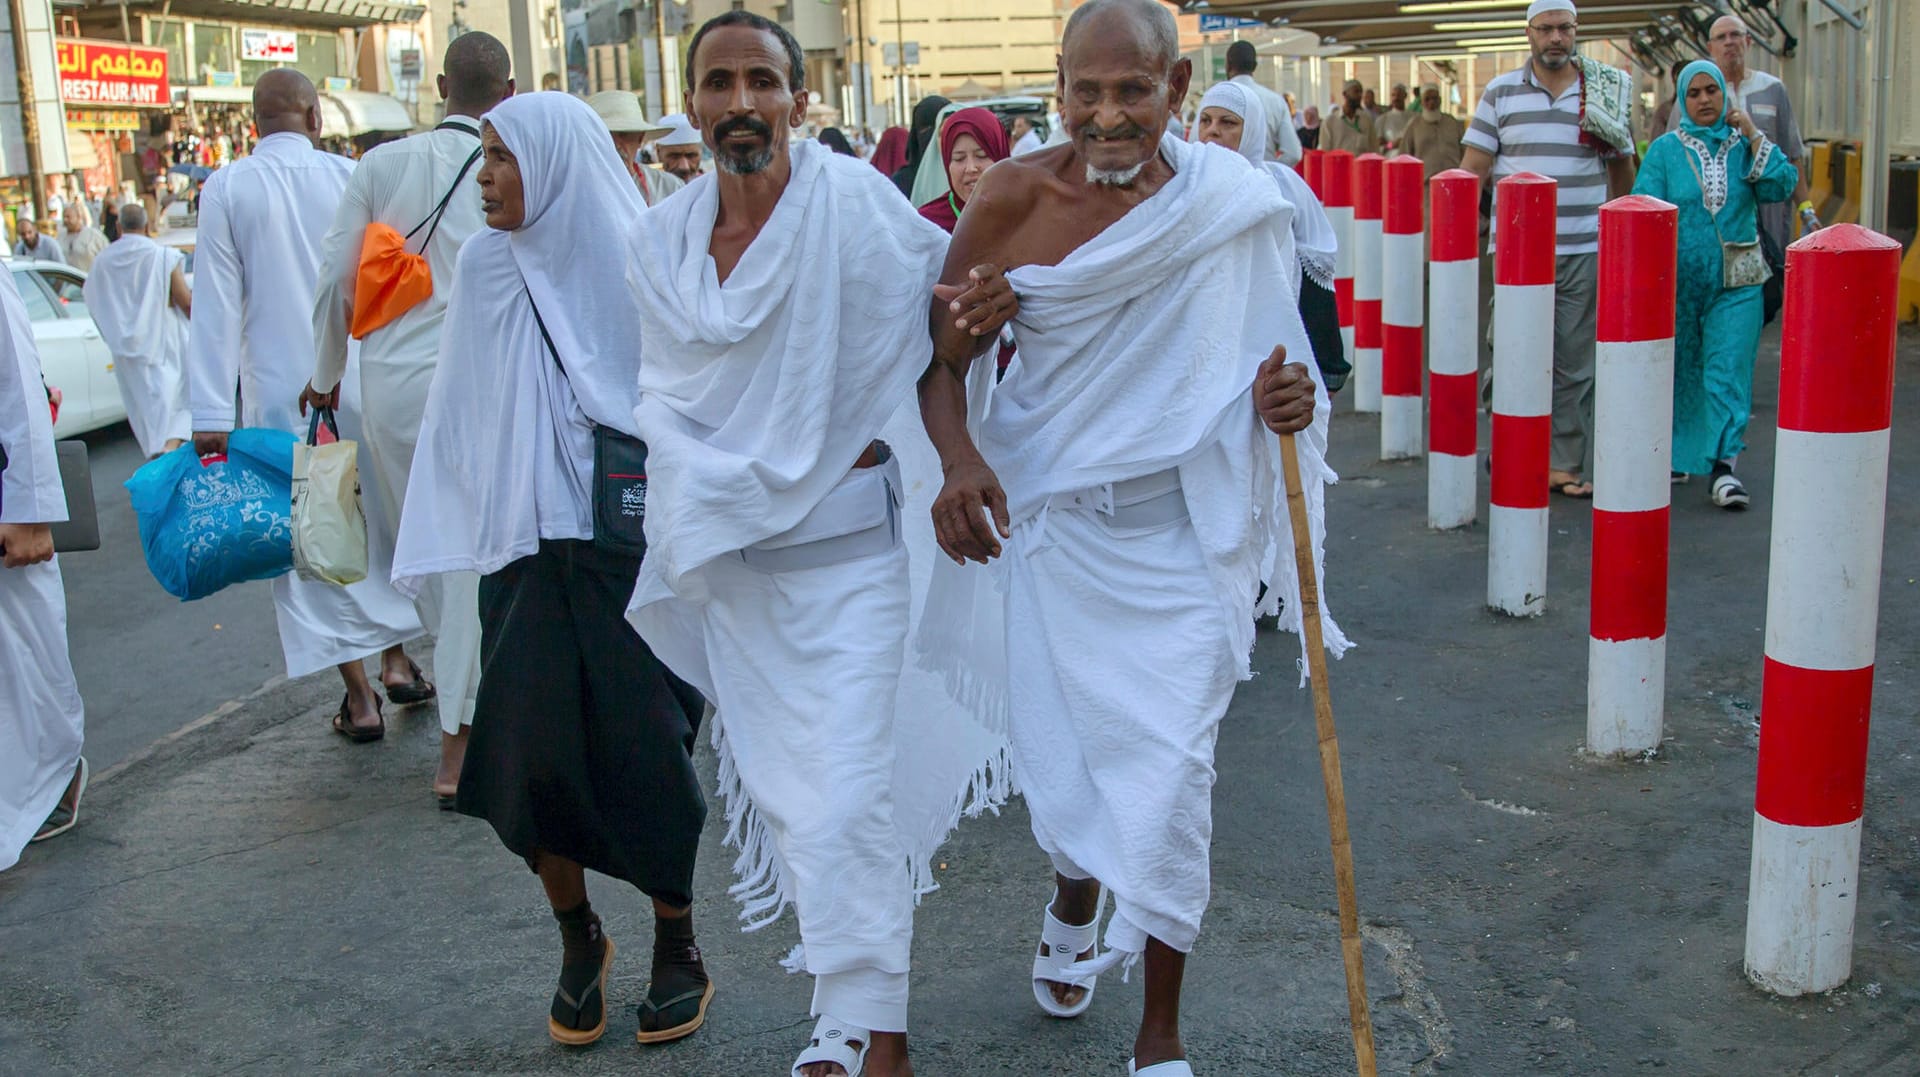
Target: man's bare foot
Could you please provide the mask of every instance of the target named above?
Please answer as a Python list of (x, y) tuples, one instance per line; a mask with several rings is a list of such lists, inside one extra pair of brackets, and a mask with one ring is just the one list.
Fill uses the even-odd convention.
[[(1049, 908), (1051, 915), (1063, 924), (1077, 926), (1092, 923), (1100, 913), (1101, 886), (1097, 880), (1072, 880), (1056, 875), (1056, 895)], [(1048, 989), (1058, 1004), (1064, 1007), (1076, 1006), (1087, 994), (1088, 988), (1049, 981)], [(1076, 956), (1075, 961), (1085, 961), (1095, 956), (1098, 945)]]
[[(907, 1035), (903, 1033), (875, 1032), (865, 1059), (863, 1072), (866, 1077), (913, 1077), (913, 1072), (908, 1056)], [(846, 1071), (837, 1063), (812, 1063), (799, 1069), (802, 1077), (844, 1077)], [(850, 1041), (848, 1045), (858, 1051), (859, 1041)]]
[(1588, 498), (1592, 496), (1593, 490), (1592, 485), (1576, 474), (1560, 470), (1550, 470), (1548, 480), (1549, 490), (1571, 498)]
[(1186, 1058), (1183, 1044), (1178, 1036), (1149, 1035), (1143, 1031), (1136, 1039), (1134, 1047), (1134, 1061), (1137, 1069), (1143, 1069), (1156, 1064)]
[(50, 817), (37, 831), (33, 840), (38, 841), (71, 827), (78, 807), (83, 788), (83, 777), (86, 771), (86, 763), (83, 759), (76, 763), (74, 773)]
[(442, 734), (440, 758), (433, 782), (433, 790), (437, 795), (452, 796), (457, 792), (469, 738), (470, 726), (462, 726), (456, 735)]
[(362, 685), (348, 687), (345, 703), (346, 717), (343, 729), (339, 717), (335, 718), (335, 728), (351, 737), (357, 735), (366, 736), (384, 732), (384, 722), (379, 709), (379, 699), (367, 685)]

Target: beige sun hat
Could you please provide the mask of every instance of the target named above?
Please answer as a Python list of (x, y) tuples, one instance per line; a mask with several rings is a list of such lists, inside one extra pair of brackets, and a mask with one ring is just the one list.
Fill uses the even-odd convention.
[(634, 93), (627, 91), (611, 90), (594, 94), (586, 98), (586, 102), (602, 120), (610, 132), (625, 133), (642, 133), (651, 139), (668, 132), (671, 128), (651, 123), (646, 118)]

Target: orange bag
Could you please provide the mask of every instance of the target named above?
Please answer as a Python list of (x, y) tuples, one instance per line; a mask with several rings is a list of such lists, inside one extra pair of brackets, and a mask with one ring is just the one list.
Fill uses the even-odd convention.
[(404, 237), (392, 227), (378, 221), (367, 225), (355, 275), (350, 335), (357, 340), (383, 327), (432, 296), (433, 292), (432, 268), (423, 253), (409, 251), (406, 244), (424, 227), (428, 231), (419, 248), (424, 253), (454, 193), (482, 152), (476, 149), (461, 169), (452, 186), (431, 213)]
[(431, 296), (433, 292), (432, 272), (427, 259), (406, 249), (406, 239), (392, 227), (376, 221), (367, 227), (360, 254), (353, 294), (353, 311), (349, 334), (355, 339), (363, 339), (370, 333), (390, 323)]

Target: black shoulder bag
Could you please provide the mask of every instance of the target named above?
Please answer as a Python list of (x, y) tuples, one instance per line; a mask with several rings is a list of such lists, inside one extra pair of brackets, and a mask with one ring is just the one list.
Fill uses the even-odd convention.
[[(644, 516), (647, 481), (646, 469), (647, 451), (644, 441), (593, 421), (589, 415), (594, 441), (593, 490), (593, 542), (599, 550), (639, 559), (645, 554)], [(544, 342), (563, 379), (567, 378), (565, 368), (529, 290), (527, 296)]]

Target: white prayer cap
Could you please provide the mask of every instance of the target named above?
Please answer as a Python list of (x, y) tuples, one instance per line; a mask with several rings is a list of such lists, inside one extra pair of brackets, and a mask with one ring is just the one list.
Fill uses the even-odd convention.
[(664, 116), (660, 122), (669, 132), (657, 139), (656, 144), (663, 146), (685, 146), (702, 144), (702, 139), (698, 131), (694, 129), (684, 114), (677, 113)]
[(1564, 11), (1569, 14), (1577, 16), (1576, 8), (1572, 0), (1534, 0), (1527, 9), (1526, 20), (1529, 23), (1544, 13)]
[(649, 123), (639, 105), (637, 96), (631, 92), (614, 90), (593, 94), (585, 100), (612, 133), (629, 133), (654, 134), (667, 132), (669, 128)]

